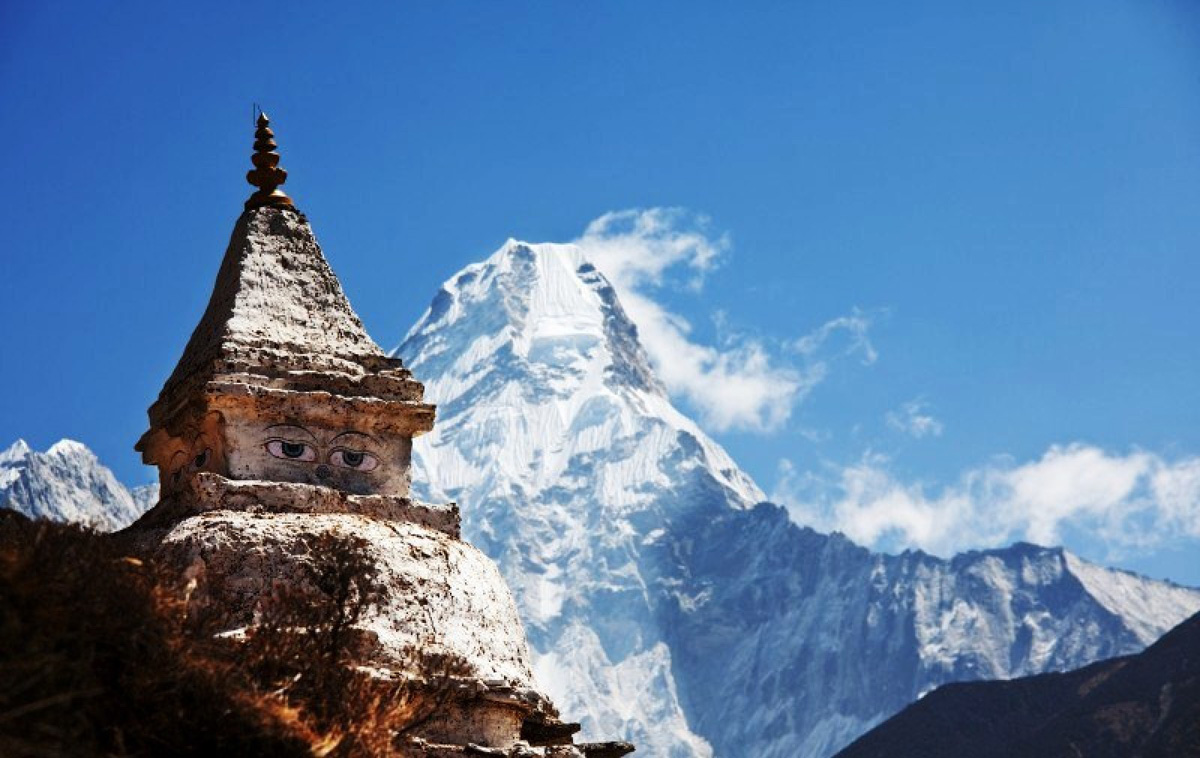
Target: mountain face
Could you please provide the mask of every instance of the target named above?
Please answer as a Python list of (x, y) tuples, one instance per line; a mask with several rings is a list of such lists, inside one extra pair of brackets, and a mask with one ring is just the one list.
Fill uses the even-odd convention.
[(980, 758), (1016, 758), (1020, 756), (1084, 755), (1097, 758), (1137, 755), (1146, 758), (1181, 758), (1200, 755), (1200, 614), (1188, 619), (1140, 654), (1107, 660), (1068, 673), (1053, 673), (1007, 681), (958, 683), (941, 687), (854, 742), (837, 758), (951, 758), (968, 754)]
[(91, 524), (102, 530), (114, 530), (128, 525), (157, 500), (157, 484), (136, 488), (131, 494), (84, 444), (65, 439), (56, 443), (45, 452), (35, 452), (21, 439), (0, 454), (0, 506), (14, 509), (30, 517)]
[(1002, 678), (1073, 668), (1106, 657), (1136, 652), (1200, 607), (1200, 592), (1092, 565), (1065, 551), (1022, 544), (943, 560), (918, 552), (884, 556), (792, 523), (701, 429), (672, 406), (613, 288), (575, 246), (509, 242), (486, 261), (468, 267), (448, 281), (397, 350), (438, 406), (438, 424), (414, 445), (414, 493), (432, 501), (454, 499), (462, 506), (466, 537), (498, 562), (515, 595), (535, 653), (536, 675), (564, 712), (582, 715), (585, 735), (622, 735), (647, 756), (827, 756), (940, 683), (963, 680)]

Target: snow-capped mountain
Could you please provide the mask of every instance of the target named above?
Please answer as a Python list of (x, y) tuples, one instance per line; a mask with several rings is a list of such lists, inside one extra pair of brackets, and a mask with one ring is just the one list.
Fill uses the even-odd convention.
[[(537, 676), (568, 717), (582, 719), (587, 735), (630, 738), (645, 756), (826, 756), (935, 686), (954, 680), (1007, 677), (1074, 668), (1097, 659), (1137, 651), (1200, 608), (1200, 592), (1096, 566), (1065, 551), (1022, 544), (943, 560), (917, 552), (887, 556), (793, 524), (699, 427), (672, 406), (611, 286), (574, 246), (509, 243), (490, 258), (452, 277), (398, 350), (439, 406), (436, 428), (414, 446), (414, 489), (428, 500), (456, 499), (463, 506), (466, 536), (498, 561), (517, 598), (536, 657)], [(126, 490), (84, 445), (65, 439), (39, 454), (20, 441), (0, 455), (0, 504), (25, 513), (118, 529), (157, 501), (157, 486)]]
[(468, 267), (448, 281), (397, 350), (438, 405), (438, 425), (414, 446), (416, 492), (430, 499), (454, 499), (463, 507), (466, 536), (497, 561), (515, 593), (537, 658), (537, 675), (568, 717), (583, 719), (586, 735), (623, 734), (645, 756), (826, 756), (932, 687), (952, 680), (1005, 677), (1075, 667), (1099, 658), (1137, 651), (1200, 607), (1200, 592), (1099, 567), (1063, 551), (1024, 544), (942, 560), (915, 551), (888, 557), (793, 524), (700, 428), (671, 405), (613, 288), (575, 246), (509, 242), (486, 261)]
[(157, 485), (136, 488), (133, 494), (118, 481), (110, 470), (101, 464), (93, 452), (80, 442), (64, 439), (54, 444), (45, 452), (35, 452), (21, 439), (0, 454), (0, 507), (11, 508), (31, 517), (85, 523), (103, 530), (112, 530), (126, 526), (157, 500)]

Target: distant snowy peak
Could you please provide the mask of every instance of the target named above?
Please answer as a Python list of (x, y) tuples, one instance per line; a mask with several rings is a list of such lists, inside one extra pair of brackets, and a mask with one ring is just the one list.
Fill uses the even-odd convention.
[(1084, 560), (1063, 549), (1064, 562), (1068, 571), (1078, 579), (1085, 589), (1101, 606), (1121, 619), (1142, 645), (1148, 645), (1155, 641), (1168, 629), (1200, 610), (1200, 591), (1168, 582), (1154, 581), (1130, 572), (1102, 567)]
[(19, 439), (13, 444), (0, 454), (0, 492), (6, 491), (21, 473), (22, 465), (32, 451), (28, 444), (23, 439)]
[[(901, 564), (913, 559), (920, 565), (913, 588), (913, 608), (921, 658), (937, 680), (940, 671), (956, 678), (1003, 678), (1071, 668), (1075, 662), (1136, 651), (1200, 609), (1200, 591), (1089, 563), (1060, 547), (1044, 547), (1022, 542), (1001, 548), (963, 553), (947, 561), (909, 552), (898, 558)], [(994, 615), (995, 608), (1008, 606), (1004, 614)]]
[(13, 464), (23, 461), (32, 451), (29, 445), (23, 439), (19, 439), (7, 449), (0, 453), (0, 467), (8, 467)]
[[(764, 500), (764, 494), (716, 443), (672, 405), (638, 338), (637, 328), (623, 309), (611, 284), (575, 244), (532, 244), (510, 240), (486, 260), (469, 266), (444, 284), (432, 304), (396, 350), (419, 379), (437, 378), (427, 386), (429, 400), (439, 405), (439, 422), (427, 446), (438, 447), (442, 432), (456, 434), (455, 423), (469, 412), (478, 425), (482, 408), (491, 425), (520, 425), (542, 457), (536, 460), (515, 449), (507, 460), (514, 476), (531, 466), (543, 472), (542, 482), (551, 482), (562, 473), (566, 455), (581, 453), (580, 444), (594, 448), (641, 432), (646, 424), (661, 424), (663, 440), (683, 435), (743, 507)], [(438, 482), (454, 484), (439, 472)]]
[(707, 743), (690, 729), (673, 682), (671, 652), (653, 623), (654, 605), (639, 559), (647, 534), (704, 499), (728, 511), (744, 511), (763, 499), (763, 494), (720, 447), (672, 405), (613, 286), (577, 246), (509, 241), (484, 262), (471, 265), (445, 283), (430, 307), (396, 350), (439, 408), (435, 429), (414, 442), (414, 492), (430, 499), (454, 499), (463, 506), (465, 536), (497, 561), (514, 592), (530, 637), (540, 680), (591, 736), (619, 734), (650, 756), (712, 756)]
[(54, 444), (44, 453), (34, 451), (21, 439), (0, 454), (0, 506), (11, 508), (31, 517), (90, 524), (105, 530), (117, 529), (129, 524), (144, 511), (151, 493), (145, 490), (138, 501), (84, 444), (65, 439)]
[[(485, 261), (470, 265), (444, 284), (430, 308), (405, 338), (405, 353), (417, 356), (431, 369), (439, 365), (436, 359), (448, 350), (461, 360), (459, 367), (469, 376), (480, 360), (504, 349), (536, 366), (552, 369), (589, 358), (594, 351), (601, 351), (612, 384), (665, 397), (665, 391), (653, 374), (648, 358), (637, 339), (637, 329), (624, 312), (610, 283), (586, 260), (580, 247), (569, 244), (529, 244), (511, 239)], [(470, 337), (470, 346), (438, 338), (445, 334)]]

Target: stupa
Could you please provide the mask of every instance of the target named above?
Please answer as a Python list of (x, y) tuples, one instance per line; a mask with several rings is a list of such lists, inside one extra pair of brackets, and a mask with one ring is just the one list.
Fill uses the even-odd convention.
[(533, 680), (524, 631), (510, 592), (493, 562), (461, 538), (458, 507), (418, 503), (409, 498), (411, 438), (432, 429), (436, 409), (423, 401), (423, 385), (369, 337), (325, 259), (306, 218), (280, 188), (286, 180), (267, 115), (258, 116), (249, 182), (257, 188), (236, 224), (206, 310), (156, 401), (149, 407), (149, 428), (136, 445), (145, 462), (159, 468), (161, 501), (127, 530), (144, 548), (191, 578), (218, 577), (201, 601), (219, 610), (224, 633), (252, 628), (262, 606), (286, 584), (300, 581), (323, 535), (352, 535), (364, 545), (385, 593), (379, 605), (356, 628), (370, 643), (364, 667), (381, 677), (405, 675), (414, 649), (462, 662), (452, 692), (436, 714), (406, 736), (399, 754), (429, 756), (470, 755), (614, 758), (634, 749), (621, 742), (573, 744), (578, 725), (564, 722)]

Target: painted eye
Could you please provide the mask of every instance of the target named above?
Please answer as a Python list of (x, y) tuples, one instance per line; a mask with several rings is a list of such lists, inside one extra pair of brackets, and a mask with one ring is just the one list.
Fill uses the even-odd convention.
[(207, 463), (211, 454), (211, 448), (206, 448), (205, 450), (194, 457), (192, 461), (192, 467), (194, 470), (198, 470), (204, 467)]
[(172, 484), (178, 484), (182, 476), (187, 463), (186, 454), (182, 451), (176, 451), (172, 456), (167, 468), (170, 478)]
[(316, 460), (317, 455), (315, 448), (305, 443), (273, 438), (266, 443), (266, 449), (274, 457), (290, 460), (309, 462)]
[(331, 453), (329, 462), (336, 466), (362, 471), (371, 471), (379, 465), (379, 460), (375, 456), (365, 452), (345, 449), (337, 449)]

